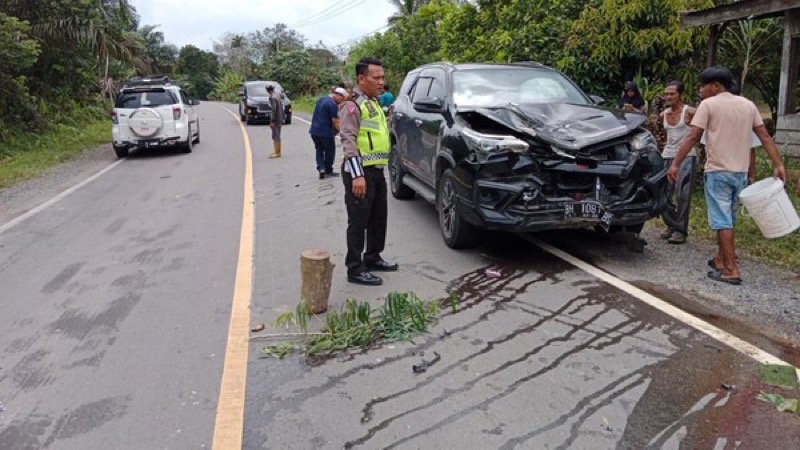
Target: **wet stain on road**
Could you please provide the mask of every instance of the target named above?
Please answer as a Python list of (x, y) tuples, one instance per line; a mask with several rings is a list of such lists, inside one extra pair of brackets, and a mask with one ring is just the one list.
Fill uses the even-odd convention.
[(42, 292), (47, 293), (54, 293), (69, 283), (86, 263), (84, 262), (80, 262), (69, 265), (65, 268), (42, 288)]
[[(330, 446), (349, 448), (523, 448), (713, 448), (721, 442), (740, 443), (745, 448), (784, 448), (787, 442), (800, 442), (800, 427), (790, 427), (791, 414), (780, 415), (754, 398), (763, 386), (759, 381), (757, 363), (627, 295), (528, 245), (487, 247), (482, 256), (490, 263), (447, 282), (445, 289), (458, 297), (461, 306), (452, 314), (445, 300), (441, 322), (431, 335), (396, 350), (391, 346), (355, 352), (320, 365), (306, 366), (299, 376), (274, 388), (260, 410), (259, 421), (265, 427), (261, 437), (267, 447), (283, 447), (299, 437), (285, 430), (289, 423), (326, 436)], [(410, 374), (409, 369), (423, 355), (435, 352), (443, 357), (424, 374)], [(766, 441), (754, 423), (770, 431), (771, 435)], [(738, 386), (733, 392), (722, 388), (722, 384)]]
[(48, 328), (51, 333), (58, 333), (75, 339), (82, 340), (93, 333), (107, 333), (118, 330), (119, 323), (126, 318), (141, 300), (141, 294), (129, 293), (110, 302), (105, 309), (94, 315), (90, 315), (75, 309), (71, 309), (63, 313), (60, 318), (50, 324)]

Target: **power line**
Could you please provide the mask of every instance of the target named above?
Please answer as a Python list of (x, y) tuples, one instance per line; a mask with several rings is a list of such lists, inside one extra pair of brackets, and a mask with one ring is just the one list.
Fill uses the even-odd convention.
[(290, 28), (293, 28), (298, 26), (305, 22), (308, 22), (314, 20), (320, 16), (329, 13), (333, 9), (334, 9), (341, 4), (352, 0), (339, 0), (334, 4), (315, 13), (308, 17), (301, 19), (295, 23), (287, 26)]
[(295, 28), (301, 28), (309, 26), (318, 24), (326, 21), (332, 18), (340, 15), (344, 13), (365, 2), (367, 0), (353, 0), (349, 3), (345, 4), (339, 9), (331, 12), (325, 15), (311, 21), (303, 24)]

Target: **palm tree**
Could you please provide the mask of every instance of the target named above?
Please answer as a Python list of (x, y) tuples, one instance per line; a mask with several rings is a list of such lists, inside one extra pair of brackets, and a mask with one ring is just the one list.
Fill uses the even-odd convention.
[(92, 2), (63, 2), (48, 0), (0, 0), (0, 9), (9, 15), (31, 23), (30, 35), (46, 44), (55, 47), (89, 46), (99, 59), (103, 60), (109, 56), (132, 62), (141, 50), (141, 44), (133, 32), (136, 25), (135, 10), (128, 0), (103, 0)]
[(430, 2), (430, 0), (389, 0), (396, 7), (398, 11), (388, 18), (388, 22), (390, 25), (394, 25), (400, 20), (411, 16), (422, 6)]

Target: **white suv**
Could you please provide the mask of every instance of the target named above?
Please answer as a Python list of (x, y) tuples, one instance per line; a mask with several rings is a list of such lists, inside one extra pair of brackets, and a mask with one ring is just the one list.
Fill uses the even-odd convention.
[(177, 145), (186, 153), (192, 152), (193, 144), (200, 142), (200, 132), (199, 119), (193, 107), (200, 103), (196, 100), (190, 100), (180, 87), (171, 83), (168, 77), (134, 78), (126, 81), (120, 90), (112, 115), (112, 147), (119, 158), (126, 157), (132, 147), (151, 148)]

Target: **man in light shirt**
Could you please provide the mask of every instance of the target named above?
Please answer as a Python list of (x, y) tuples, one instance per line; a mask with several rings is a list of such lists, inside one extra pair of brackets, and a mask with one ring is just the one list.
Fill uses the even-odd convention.
[(786, 171), (777, 148), (766, 129), (760, 114), (754, 103), (743, 97), (732, 95), (729, 90), (733, 84), (732, 73), (726, 68), (719, 65), (705, 69), (699, 76), (701, 94), (703, 99), (691, 122), (691, 130), (684, 140), (666, 175), (672, 184), (677, 180), (681, 163), (697, 143), (705, 130), (706, 136), (705, 192), (708, 209), (708, 216), (710, 227), (718, 233), (718, 253), (707, 263), (714, 269), (708, 273), (708, 277), (714, 280), (736, 285), (741, 284), (742, 280), (735, 256), (735, 223), (738, 195), (747, 185), (750, 166), (751, 132), (755, 132), (773, 163), (775, 177), (786, 182)]

